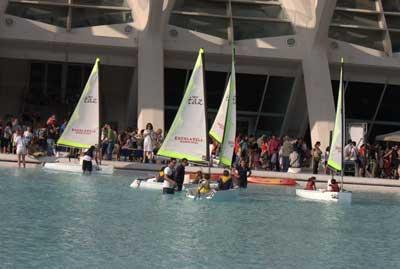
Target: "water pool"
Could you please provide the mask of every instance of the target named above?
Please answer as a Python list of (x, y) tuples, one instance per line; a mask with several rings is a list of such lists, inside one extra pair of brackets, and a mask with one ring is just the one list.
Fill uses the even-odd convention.
[(183, 195), (165, 196), (153, 191), (136, 190), (129, 188), (132, 178), (124, 175), (109, 177), (84, 176), (32, 170), (0, 169), (0, 268), (230, 268), (347, 268), (400, 268), (400, 194), (353, 193), (353, 204), (349, 206), (305, 201), (296, 198), (294, 188), (250, 186), (249, 190), (236, 202), (188, 201)]

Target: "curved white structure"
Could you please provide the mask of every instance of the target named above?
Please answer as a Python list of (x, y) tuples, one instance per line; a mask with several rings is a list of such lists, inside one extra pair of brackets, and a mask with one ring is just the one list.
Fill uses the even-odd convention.
[[(50, 170), (67, 172), (76, 173), (82, 173), (82, 165), (77, 163), (44, 163), (46, 164), (42, 167), (45, 169)], [(95, 174), (100, 174), (109, 175), (113, 174), (114, 170), (113, 166), (100, 165), (100, 166), (95, 165), (94, 164), (92, 173)]]
[(296, 189), (296, 195), (302, 198), (313, 200), (322, 201), (336, 202), (345, 203), (351, 203), (352, 199), (352, 192), (347, 191), (339, 192), (333, 192), (321, 190), (308, 190)]

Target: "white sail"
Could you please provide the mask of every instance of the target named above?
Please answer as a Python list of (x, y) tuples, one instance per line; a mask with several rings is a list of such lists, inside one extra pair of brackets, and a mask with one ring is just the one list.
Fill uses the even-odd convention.
[(344, 107), (343, 100), (343, 59), (342, 59), (340, 75), (339, 89), (337, 107), (335, 123), (333, 135), (330, 148), (330, 152), (328, 160), (328, 165), (332, 168), (336, 170), (337, 172), (342, 171), (343, 146), (343, 125), (344, 127), (343, 116)]
[(213, 124), (211, 128), (209, 133), (212, 138), (216, 141), (221, 144), (223, 140), (224, 134), (225, 125), (227, 116), (228, 105), (229, 101), (230, 87), (230, 79), (229, 81), (225, 91), (222, 101), (220, 106)]
[(89, 148), (90, 146), (98, 144), (99, 138), (99, 59), (97, 59), (92, 71), (77, 105), (62, 135), (57, 142), (57, 144), (78, 148)]
[(226, 118), (224, 126), (223, 139), (221, 146), (220, 157), (220, 163), (231, 168), (232, 164), (232, 160), (234, 149), (235, 140), (236, 134), (236, 80), (234, 60), (234, 53), (233, 51), (232, 60), (232, 69), (230, 78), (228, 84), (229, 93), (228, 96), (228, 104), (226, 110)]
[(205, 102), (203, 60), (202, 61), (204, 50), (200, 49), (196, 64), (194, 68), (181, 104), (170, 129), (162, 145), (157, 154), (162, 156), (181, 159), (184, 158), (194, 162), (203, 162), (207, 160), (207, 142)]

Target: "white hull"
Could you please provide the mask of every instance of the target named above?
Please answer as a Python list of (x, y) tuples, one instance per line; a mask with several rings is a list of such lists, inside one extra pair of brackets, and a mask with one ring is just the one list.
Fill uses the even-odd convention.
[(308, 190), (296, 189), (296, 195), (303, 198), (312, 200), (325, 201), (334, 202), (347, 203), (351, 203), (352, 199), (352, 192), (345, 191), (343, 192), (334, 192), (319, 190)]
[[(45, 163), (44, 167), (42, 168), (49, 170), (59, 171), (75, 173), (82, 173), (82, 166), (81, 164), (73, 163)], [(97, 165), (93, 165), (93, 169), (92, 173), (95, 174), (102, 174), (109, 175), (113, 174), (114, 168), (111, 166), (102, 165), (98, 166)]]
[[(163, 188), (163, 183), (161, 182), (157, 182), (155, 178), (149, 178), (151, 179), (143, 180), (137, 179), (132, 182), (130, 186), (132, 188), (143, 189), (156, 190), (160, 190), (160, 192)], [(183, 186), (183, 190), (190, 188), (193, 188), (197, 186), (197, 184), (184, 184)], [(209, 185), (213, 188), (215, 188), (217, 187), (217, 183), (212, 183)]]
[(212, 190), (208, 193), (203, 195), (198, 196), (196, 193), (197, 193), (197, 188), (192, 188), (187, 191), (186, 197), (193, 200), (203, 200), (224, 201), (230, 201), (238, 199), (240, 191), (240, 189), (233, 189), (221, 191)]

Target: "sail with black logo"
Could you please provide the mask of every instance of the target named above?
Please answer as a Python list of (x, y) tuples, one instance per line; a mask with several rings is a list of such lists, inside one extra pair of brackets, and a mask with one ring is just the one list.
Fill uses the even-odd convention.
[(90, 148), (90, 146), (98, 144), (100, 131), (99, 120), (99, 64), (100, 60), (97, 58), (95, 64), (89, 77), (83, 92), (73, 113), (65, 129), (56, 144), (75, 148)]
[(188, 84), (178, 111), (163, 143), (157, 154), (157, 155), (166, 157), (182, 159), (185, 158), (193, 162), (205, 162), (208, 158), (207, 146), (206, 108), (205, 100), (203, 58), (204, 50), (200, 49), (197, 60)]

